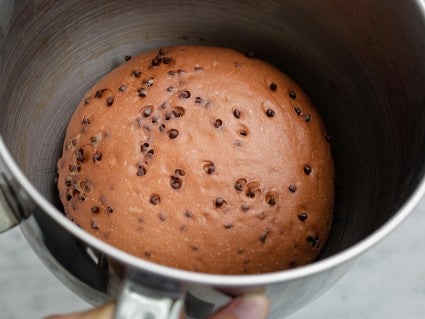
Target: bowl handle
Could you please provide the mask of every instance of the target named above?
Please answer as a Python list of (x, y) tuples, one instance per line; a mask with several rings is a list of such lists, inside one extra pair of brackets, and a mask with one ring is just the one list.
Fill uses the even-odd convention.
[(126, 281), (116, 306), (115, 319), (179, 319), (183, 304), (184, 296), (183, 292), (167, 292), (145, 287), (131, 281)]
[(35, 204), (23, 187), (19, 183), (13, 174), (9, 165), (16, 166), (6, 147), (0, 135), (0, 233), (5, 231), (15, 226), (21, 222), (21, 220), (28, 218), (35, 207)]
[(5, 231), (13, 227), (18, 224), (19, 224), (20, 220), (19, 215), (19, 210), (16, 202), (14, 198), (14, 193), (13, 189), (8, 182), (4, 173), (0, 169), (0, 233)]

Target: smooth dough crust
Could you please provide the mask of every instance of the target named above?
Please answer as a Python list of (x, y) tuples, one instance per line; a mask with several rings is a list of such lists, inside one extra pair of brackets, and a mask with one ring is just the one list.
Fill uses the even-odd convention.
[(199, 272), (227, 274), (264, 273), (297, 267), (312, 262), (321, 250), (327, 238), (332, 220), (334, 197), (334, 169), (327, 134), (318, 113), (310, 100), (298, 85), (276, 68), (262, 61), (250, 58), (230, 49), (201, 46), (178, 46), (140, 54), (130, 59), (107, 75), (90, 89), (79, 104), (68, 125), (62, 156), (58, 163), (58, 190), (67, 216), (81, 227), (97, 237), (129, 253), (163, 265)]

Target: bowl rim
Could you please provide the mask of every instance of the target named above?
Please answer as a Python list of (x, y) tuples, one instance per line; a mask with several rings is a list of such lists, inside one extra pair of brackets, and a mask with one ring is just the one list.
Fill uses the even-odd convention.
[(275, 272), (259, 274), (235, 275), (207, 274), (178, 269), (158, 264), (142, 259), (120, 250), (86, 232), (71, 221), (45, 198), (41, 194), (31, 183), (20, 169), (8, 150), (0, 135), (0, 166), (2, 156), (7, 169), (29, 196), (33, 202), (37, 205), (57, 223), (73, 235), (90, 246), (125, 265), (150, 274), (186, 283), (207, 285), (218, 287), (236, 287), (259, 286), (290, 281), (313, 275), (332, 269), (357, 257), (378, 243), (399, 226), (413, 210), (425, 193), (425, 177), (421, 180), (416, 188), (407, 200), (389, 220), (371, 234), (357, 243), (333, 255), (307, 265), (292, 269)]

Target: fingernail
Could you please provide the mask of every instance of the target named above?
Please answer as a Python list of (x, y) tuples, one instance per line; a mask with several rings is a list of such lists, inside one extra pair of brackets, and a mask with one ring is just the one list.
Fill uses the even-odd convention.
[(241, 319), (263, 319), (267, 318), (269, 307), (269, 302), (266, 296), (262, 295), (247, 295), (234, 300), (233, 312), (236, 318)]

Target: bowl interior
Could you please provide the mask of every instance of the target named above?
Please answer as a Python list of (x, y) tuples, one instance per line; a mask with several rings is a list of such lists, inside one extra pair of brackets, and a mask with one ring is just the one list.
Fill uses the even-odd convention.
[[(116, 0), (104, 1), (82, 1), (71, 0), (62, 2), (46, 1), (22, 1), (14, 3), (7, 18), (0, 26), (0, 133), (18, 164), (37, 189), (60, 209), (55, 185), (56, 163), (60, 155), (67, 122), (85, 91), (101, 77), (124, 61), (124, 56), (164, 46), (182, 44), (218, 45), (248, 52), (277, 66), (299, 83), (314, 101), (332, 138), (331, 142), (336, 169), (336, 196), (335, 217), (329, 240), (320, 258), (325, 258), (356, 244), (386, 223), (413, 192), (423, 176), (425, 148), (424, 102), (425, 64), (424, 45), (417, 40), (425, 38), (424, 19), (415, 1), (347, 1), (340, 5), (337, 1), (211, 1)], [(53, 232), (52, 227), (46, 227), (45, 232)]]

